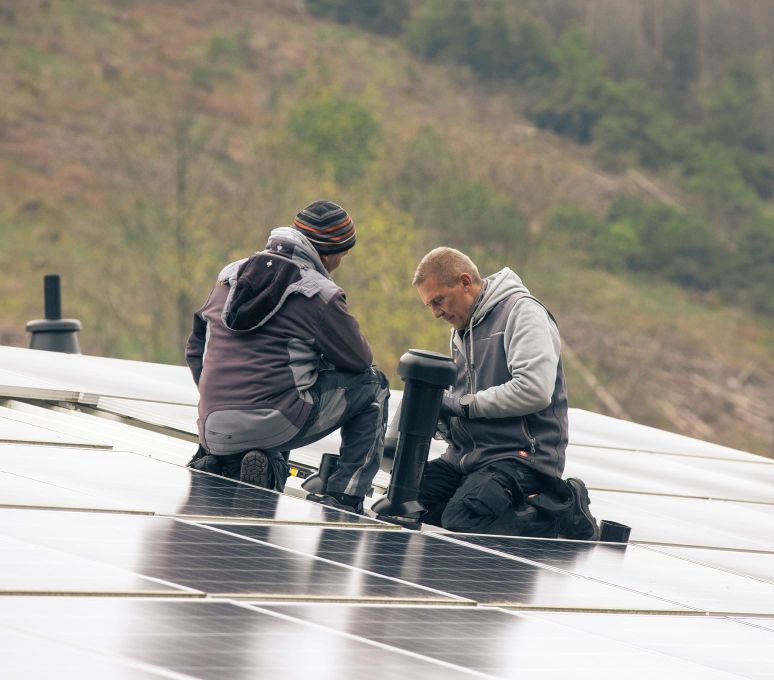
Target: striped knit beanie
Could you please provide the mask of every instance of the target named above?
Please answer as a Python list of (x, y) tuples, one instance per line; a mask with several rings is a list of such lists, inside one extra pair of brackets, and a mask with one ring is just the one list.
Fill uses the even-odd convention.
[(338, 205), (328, 200), (317, 200), (298, 213), (293, 222), (293, 227), (303, 233), (320, 254), (333, 254), (347, 250), (355, 245), (356, 239), (356, 230), (352, 220), (345, 210)]

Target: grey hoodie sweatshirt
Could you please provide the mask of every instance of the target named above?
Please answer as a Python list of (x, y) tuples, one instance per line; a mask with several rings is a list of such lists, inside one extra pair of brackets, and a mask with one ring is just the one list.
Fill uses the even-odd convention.
[(517, 275), (507, 267), (486, 279), (476, 302), (467, 328), (452, 332), (451, 344), (452, 354), (457, 370), (457, 380), (451, 392), (457, 397), (472, 394), (468, 419), (454, 418), (450, 424), (449, 443), (445, 458), (468, 473), (492, 461), (512, 457), (550, 476), (560, 477), (563, 471), (567, 438), (567, 400), (560, 355), (561, 343), (557, 326), (547, 309), (533, 297)]

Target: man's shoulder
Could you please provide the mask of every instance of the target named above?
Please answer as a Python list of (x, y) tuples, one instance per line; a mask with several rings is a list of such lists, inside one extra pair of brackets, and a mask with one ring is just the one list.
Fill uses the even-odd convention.
[(344, 291), (331, 279), (312, 268), (302, 269), (302, 285), (307, 286), (309, 291), (318, 295), (322, 301), (326, 303), (338, 296), (344, 297)]
[(504, 319), (508, 317), (513, 313), (517, 313), (526, 306), (534, 306), (534, 308), (545, 308), (540, 301), (533, 297), (529, 292), (523, 291), (516, 291), (505, 296), (494, 304), (491, 307), (487, 312), (487, 316), (491, 318), (500, 318)]
[(552, 318), (552, 314), (546, 305), (539, 299), (534, 296), (530, 293), (526, 292), (517, 291), (500, 302), (507, 309), (509, 313), (513, 310), (516, 314), (523, 310), (527, 312), (536, 312), (540, 310)]

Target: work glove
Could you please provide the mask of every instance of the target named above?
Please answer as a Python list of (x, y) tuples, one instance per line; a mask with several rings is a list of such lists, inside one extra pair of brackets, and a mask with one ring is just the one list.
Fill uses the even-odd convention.
[(469, 405), (473, 398), (473, 396), (469, 394), (462, 397), (456, 397), (449, 395), (443, 394), (440, 412), (440, 418), (458, 417), (469, 418)]

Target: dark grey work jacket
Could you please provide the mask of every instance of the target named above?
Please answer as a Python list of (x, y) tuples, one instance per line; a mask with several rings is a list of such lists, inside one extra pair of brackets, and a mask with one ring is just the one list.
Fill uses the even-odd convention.
[(515, 273), (506, 268), (488, 278), (473, 310), (469, 326), (461, 331), (453, 331), (451, 345), (457, 376), (452, 392), (455, 396), (474, 394), (470, 407), (470, 418), (452, 418), (448, 436), (449, 446), (443, 457), (467, 474), (495, 460), (514, 458), (549, 476), (562, 477), (568, 436), (567, 398), (560, 354), (561, 347), (558, 329), (548, 310), (532, 296)]
[(331, 279), (310, 242), (295, 229), (284, 227), (272, 231), (266, 250), (225, 267), (204, 306), (194, 316), (194, 326), (186, 348), (186, 359), (200, 394), (198, 426), (201, 443), (214, 454), (229, 454), (256, 448), (276, 447), (293, 438), (305, 423), (312, 407), (312, 399), (307, 390), (315, 384), (320, 367), (333, 367), (341, 371), (358, 372), (366, 370), (372, 364), (372, 354), (355, 318), (348, 312), (344, 293)]

